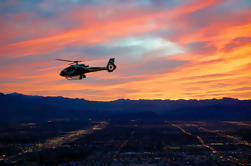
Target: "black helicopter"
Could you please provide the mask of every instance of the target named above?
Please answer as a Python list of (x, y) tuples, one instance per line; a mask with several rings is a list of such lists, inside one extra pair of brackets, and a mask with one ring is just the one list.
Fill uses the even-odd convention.
[(66, 68), (60, 72), (60, 76), (64, 77), (69, 80), (78, 80), (84, 78), (86, 78), (86, 73), (95, 72), (99, 71), (106, 70), (109, 72), (113, 72), (116, 68), (116, 65), (114, 64), (115, 60), (115, 58), (110, 58), (106, 66), (107, 67), (89, 67), (89, 65), (82, 64), (78, 64), (79, 62), (83, 62), (81, 61), (75, 61), (60, 59), (55, 59), (61, 61), (71, 62), (69, 67)]

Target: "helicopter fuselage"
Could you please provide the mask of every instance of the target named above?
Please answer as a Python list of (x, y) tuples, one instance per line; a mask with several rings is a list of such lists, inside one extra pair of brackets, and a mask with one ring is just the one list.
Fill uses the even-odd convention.
[(85, 74), (87, 73), (99, 71), (106, 70), (109, 72), (111, 72), (115, 70), (116, 69), (116, 65), (114, 63), (114, 58), (111, 58), (108, 63), (106, 67), (89, 67), (88, 65), (82, 64), (77, 64), (71, 65), (68, 67), (64, 69), (60, 72), (60, 76), (65, 77), (67, 79), (79, 79), (86, 78)]
[(72, 65), (64, 69), (60, 72), (60, 76), (66, 77), (70, 77), (79, 76), (86, 74), (86, 73), (98, 71), (105, 70), (108, 68), (104, 67), (89, 67), (83, 64), (74, 64), (76, 65)]

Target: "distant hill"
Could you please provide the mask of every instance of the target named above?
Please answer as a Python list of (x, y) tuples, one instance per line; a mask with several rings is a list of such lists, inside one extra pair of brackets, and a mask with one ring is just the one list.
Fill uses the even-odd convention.
[(0, 120), (3, 122), (37, 121), (44, 121), (54, 119), (60, 119), (62, 118), (88, 120), (89, 118), (101, 120), (105, 119), (122, 120), (132, 119), (153, 120), (163, 119), (172, 120), (247, 120), (251, 120), (251, 100), (241, 100), (229, 98), (202, 100), (126, 100), (122, 99), (108, 102), (92, 101), (81, 99), (77, 99), (58, 97), (48, 97), (24, 95), (16, 93), (8, 94), (4, 94), (0, 93), (0, 114), (1, 112)]

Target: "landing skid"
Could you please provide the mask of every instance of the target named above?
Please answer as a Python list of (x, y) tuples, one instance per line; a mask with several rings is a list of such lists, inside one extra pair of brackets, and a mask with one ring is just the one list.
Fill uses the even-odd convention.
[(80, 75), (82, 76), (76, 76), (70, 77), (66, 77), (67, 80), (81, 80), (82, 78), (86, 78), (86, 76), (84, 75)]
[(84, 75), (80, 75), (79, 79), (86, 78), (86, 76)]

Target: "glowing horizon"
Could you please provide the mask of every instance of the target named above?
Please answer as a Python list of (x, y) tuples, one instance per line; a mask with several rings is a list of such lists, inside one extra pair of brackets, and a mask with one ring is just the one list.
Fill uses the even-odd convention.
[[(11, 93), (15, 92), (28, 95), (59, 96), (103, 101), (114, 100), (123, 98), (128, 99), (206, 99), (228, 97), (242, 99), (251, 99), (251, 2), (247, 0), (210, 0), (206, 1), (192, 0), (187, 1), (175, 0), (165, 1), (143, 0), (139, 1), (93, 0), (87, 2), (78, 0), (66, 1), (56, 0), (52, 2), (48, 0), (23, 2), (13, 0), (9, 1), (5, 0), (1, 3), (0, 12), (1, 39), (0, 44), (0, 93)], [(117, 68), (112, 74), (105, 71), (87, 74), (87, 78), (79, 81), (69, 81), (59, 76), (59, 72), (68, 65), (55, 59), (85, 60), (86, 64), (93, 66), (104, 66), (110, 57), (114, 57)]]

